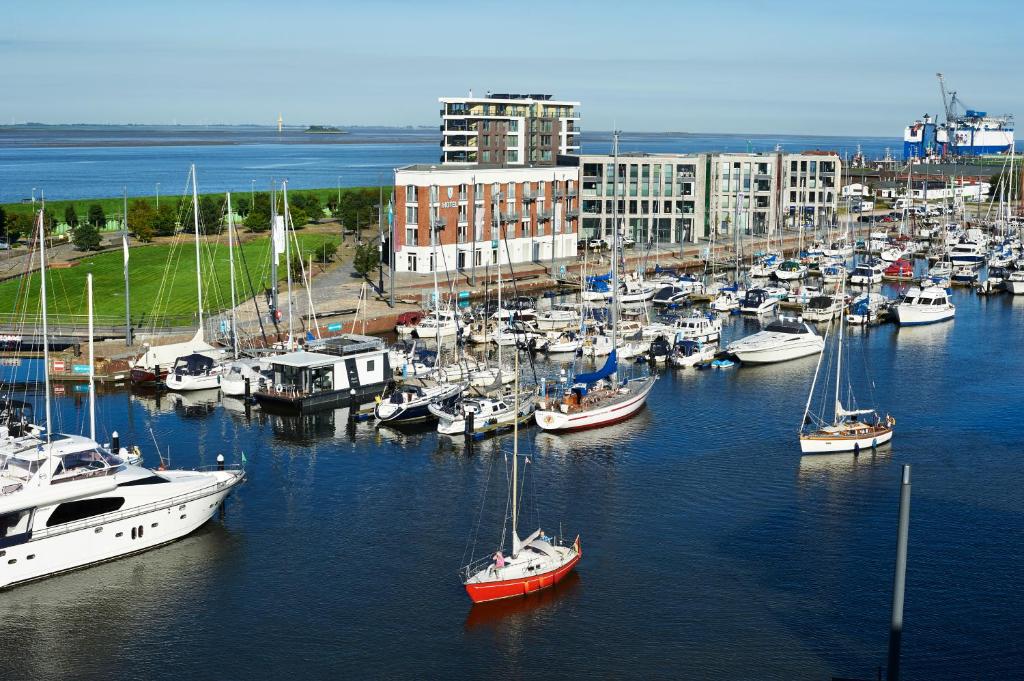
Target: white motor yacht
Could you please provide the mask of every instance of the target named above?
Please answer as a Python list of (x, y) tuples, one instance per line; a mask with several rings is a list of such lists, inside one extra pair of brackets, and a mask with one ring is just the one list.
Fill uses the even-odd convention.
[(541, 331), (559, 331), (567, 329), (577, 328), (580, 326), (581, 318), (578, 311), (571, 309), (560, 309), (556, 308), (544, 312), (538, 315), (534, 321), (537, 329)]
[(899, 326), (924, 325), (949, 320), (955, 316), (955, 307), (949, 299), (949, 295), (946, 289), (937, 287), (911, 287), (895, 306)]
[(850, 283), (856, 285), (870, 285), (882, 283), (885, 266), (880, 263), (864, 263), (856, 266), (848, 279)]
[(1002, 284), (1004, 289), (1008, 292), (1014, 295), (1024, 295), (1024, 270), (1020, 270), (1018, 269), (1009, 274), (1009, 276), (1004, 279)]
[(798, 318), (780, 317), (769, 324), (761, 331), (731, 343), (725, 350), (737, 357), (741, 362), (749, 364), (766, 364), (786, 361), (820, 353), (824, 346), (824, 339), (817, 334), (809, 324)]
[(0, 566), (0, 588), (46, 577), (152, 548), (183, 537), (209, 521), (226, 497), (245, 477), (240, 469), (201, 471), (153, 471), (129, 464), (88, 437), (55, 434), (48, 438), (38, 432), (4, 442), (5, 460), (0, 467)]
[(435, 310), (422, 318), (412, 331), (412, 335), (417, 338), (435, 340), (454, 337), (458, 334), (459, 324), (456, 313), (450, 310)]
[(953, 265), (979, 265), (984, 263), (987, 257), (985, 248), (982, 244), (970, 241), (963, 241), (953, 246), (949, 252), (949, 259)]
[(714, 359), (717, 349), (716, 344), (707, 344), (697, 341), (677, 337), (668, 360), (671, 366), (678, 368), (691, 367), (703, 362), (709, 362)]
[(740, 305), (740, 312), (747, 314), (766, 314), (773, 311), (779, 303), (778, 299), (770, 295), (766, 289), (760, 288), (754, 288), (747, 291)]
[(844, 307), (844, 301), (842, 297), (837, 295), (819, 295), (811, 298), (804, 307), (802, 314), (803, 318), (809, 321), (818, 322), (825, 322), (835, 318), (841, 315)]
[(448, 435), (470, 435), (474, 433), (487, 433), (511, 428), (517, 420), (521, 423), (531, 418), (536, 408), (536, 393), (532, 391), (523, 391), (520, 395), (518, 411), (515, 406), (514, 394), (490, 398), (486, 397), (466, 398), (455, 402), (431, 404), (429, 408), (432, 415), (438, 419), (437, 433)]
[(224, 372), (224, 366), (217, 363), (207, 355), (195, 353), (183, 357), (179, 357), (169, 372), (164, 382), (167, 388), (173, 391), (182, 392), (200, 390), (217, 389), (220, 385), (222, 376)]
[(891, 305), (892, 301), (882, 294), (873, 292), (865, 292), (854, 298), (850, 305), (850, 310), (846, 317), (847, 323), (853, 325), (866, 325), (878, 322), (881, 314)]

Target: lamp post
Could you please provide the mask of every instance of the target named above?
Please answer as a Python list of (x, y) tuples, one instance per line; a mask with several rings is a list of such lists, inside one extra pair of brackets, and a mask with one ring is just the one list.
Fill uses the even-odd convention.
[(337, 176), (337, 189), (338, 193), (337, 200), (337, 206), (340, 211), (341, 193), (341, 176)]
[(156, 182), (155, 188), (156, 190), (156, 209), (159, 210), (160, 187), (161, 182)]
[(254, 202), (255, 186), (256, 180), (252, 178), (251, 183), (251, 194), (250, 209), (249, 207), (250, 213), (254, 208)]

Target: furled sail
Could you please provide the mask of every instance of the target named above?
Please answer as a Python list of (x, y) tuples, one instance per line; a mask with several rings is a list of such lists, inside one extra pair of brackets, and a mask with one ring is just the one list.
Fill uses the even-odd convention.
[(590, 385), (610, 376), (617, 371), (617, 352), (613, 349), (602, 368), (595, 372), (581, 374), (577, 374), (575, 378), (575, 382)]

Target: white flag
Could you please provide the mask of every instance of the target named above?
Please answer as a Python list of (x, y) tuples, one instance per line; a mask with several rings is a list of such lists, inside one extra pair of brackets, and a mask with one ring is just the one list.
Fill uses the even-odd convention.
[(286, 246), (285, 237), (284, 217), (279, 215), (275, 219), (272, 228), (272, 234), (274, 257), (280, 263), (280, 255), (284, 254)]
[(122, 234), (123, 255), (124, 267), (127, 271), (129, 260), (129, 252), (127, 235)]

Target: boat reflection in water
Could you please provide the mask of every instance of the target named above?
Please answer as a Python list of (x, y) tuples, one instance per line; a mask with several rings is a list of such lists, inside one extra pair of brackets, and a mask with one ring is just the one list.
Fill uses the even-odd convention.
[[(66, 678), (71, 670), (79, 678), (104, 678), (125, 661), (126, 649), (156, 622), (181, 621), (194, 622), (194, 605), (205, 601), (219, 576), (236, 570), (244, 549), (239, 540), (214, 518), (194, 533), (160, 548), (30, 583), (4, 593), (0, 601), (0, 636), (11, 642), (30, 631), (38, 654), (5, 655), (5, 678), (46, 679)], [(167, 661), (167, 656), (147, 654), (140, 650), (132, 659), (133, 673), (140, 678), (152, 678)]]
[(805, 454), (800, 457), (798, 476), (802, 482), (810, 482), (821, 479), (838, 479), (879, 469), (892, 461), (892, 446), (890, 442), (879, 446), (874, 450), (866, 449), (858, 454), (852, 452), (821, 454)]
[(552, 618), (560, 611), (574, 607), (574, 596), (579, 592), (581, 576), (575, 570), (570, 572), (559, 582), (550, 587), (520, 597), (475, 604), (470, 607), (464, 625), (467, 631), (484, 631), (491, 629), (503, 639), (514, 639), (519, 635), (533, 629), (538, 622)]

